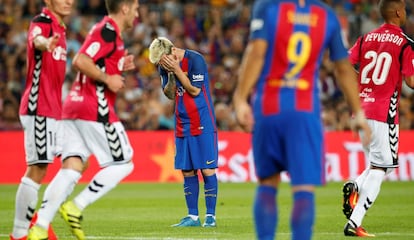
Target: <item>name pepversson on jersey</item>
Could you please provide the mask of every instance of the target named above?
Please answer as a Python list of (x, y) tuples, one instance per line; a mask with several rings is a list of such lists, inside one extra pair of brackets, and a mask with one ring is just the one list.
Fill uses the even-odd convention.
[(390, 33), (369, 33), (365, 38), (365, 42), (388, 42), (393, 43), (399, 46), (402, 44), (403, 40), (403, 38), (397, 35)]

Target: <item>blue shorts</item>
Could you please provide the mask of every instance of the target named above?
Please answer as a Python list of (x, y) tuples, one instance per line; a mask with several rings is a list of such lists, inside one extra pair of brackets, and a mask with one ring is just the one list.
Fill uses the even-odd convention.
[(323, 156), (324, 148), (322, 124), (320, 118), (310, 113), (295, 112), (285, 113), (279, 115), (266, 117), (256, 120), (252, 139), (254, 159), (257, 176), (261, 179), (266, 178), (283, 171), (287, 171), (290, 177), (292, 185), (301, 185), (305, 184), (316, 185), (320, 185), (325, 182), (324, 167), (324, 160)]
[(196, 136), (176, 137), (175, 140), (176, 148), (175, 165), (175, 169), (187, 170), (206, 169), (212, 169), (218, 167), (218, 141), (216, 132), (212, 132), (210, 133), (204, 133), (200, 135)]

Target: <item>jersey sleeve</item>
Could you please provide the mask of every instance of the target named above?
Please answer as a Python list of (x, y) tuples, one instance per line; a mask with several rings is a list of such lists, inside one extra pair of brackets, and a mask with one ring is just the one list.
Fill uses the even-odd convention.
[(266, 15), (266, 4), (263, 3), (268, 1), (258, 1), (254, 4), (252, 12), (252, 19), (250, 25), (250, 39), (269, 39), (267, 35), (266, 27), (266, 23), (265, 19)]
[(333, 61), (337, 61), (348, 57), (348, 53), (347, 50), (344, 45), (341, 33), (341, 27), (338, 19), (334, 13), (330, 12), (328, 16), (329, 16), (329, 24), (331, 24), (331, 28), (327, 31), (332, 31), (331, 40), (330, 38), (329, 45), (330, 59)]
[(402, 66), (402, 72), (403, 76), (410, 76), (414, 75), (414, 44), (411, 42), (409, 42), (409, 46), (404, 49), (402, 59), (403, 57)]
[(114, 45), (116, 40), (116, 33), (114, 29), (107, 28), (109, 26), (105, 26), (101, 28), (94, 27), (90, 32), (84, 42), (79, 52), (84, 54), (90, 57), (95, 63), (99, 59), (103, 58), (109, 54), (114, 49)]
[(31, 45), (33, 45), (33, 42), (36, 37), (40, 35), (46, 38), (48, 38), (52, 36), (53, 35), (52, 26), (51, 27), (52, 20), (48, 18), (40, 16), (37, 16), (31, 23), (29, 29), (28, 36), (28, 40)]
[(196, 54), (194, 58), (192, 60), (193, 62), (191, 67), (191, 71), (189, 72), (188, 77), (192, 85), (198, 88), (202, 88), (203, 85), (207, 78), (207, 67), (205, 62), (202, 56), (197, 54)]
[(352, 65), (358, 64), (359, 62), (360, 56), (359, 58), (360, 51), (359, 51), (362, 37), (359, 37), (355, 43), (349, 50), (349, 59)]
[(162, 68), (163, 67), (158, 66), (158, 71), (160, 75), (160, 77), (162, 89), (164, 89), (168, 81), (168, 75), (167, 71)]

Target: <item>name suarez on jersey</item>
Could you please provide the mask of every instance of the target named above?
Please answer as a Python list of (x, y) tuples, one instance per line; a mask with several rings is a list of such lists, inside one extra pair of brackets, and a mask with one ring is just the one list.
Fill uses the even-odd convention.
[(403, 43), (403, 38), (399, 36), (392, 33), (368, 33), (365, 38), (365, 42), (388, 42), (393, 43), (399, 46)]
[(293, 24), (303, 25), (315, 27), (318, 23), (318, 15), (316, 14), (314, 14), (298, 13), (294, 11), (288, 11), (287, 15), (288, 17), (288, 21)]

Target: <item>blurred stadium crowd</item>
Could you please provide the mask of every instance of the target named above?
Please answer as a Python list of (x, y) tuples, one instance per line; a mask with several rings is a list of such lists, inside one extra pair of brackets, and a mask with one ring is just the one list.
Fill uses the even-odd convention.
[[(250, 15), (252, 0), (195, 0), (191, 1), (163, 0), (140, 0), (139, 18), (134, 28), (129, 31), (125, 37), (126, 46), (136, 57), (137, 70), (125, 74), (126, 86), (119, 95), (116, 106), (118, 114), (128, 130), (162, 130), (174, 128), (173, 102), (167, 99), (161, 92), (159, 76), (155, 67), (148, 60), (148, 46), (154, 37), (165, 36), (172, 40), (178, 47), (193, 49), (203, 53), (208, 63), (212, 92), (219, 130), (234, 131), (240, 130), (234, 116), (231, 100), (236, 82), (238, 68), (248, 37)], [(25, 84), (26, 43), (27, 31), (30, 20), (39, 13), (43, 5), (43, 0), (0, 0), (0, 130), (14, 130), (21, 129), (18, 114), (19, 101)], [(71, 61), (92, 25), (106, 14), (104, 0), (75, 0), (76, 9), (70, 17), (66, 19), (67, 28), (67, 76), (63, 91), (65, 97), (76, 74), (71, 67)], [(350, 47), (359, 36), (382, 24), (381, 17), (375, 6), (376, 0), (327, 0), (326, 3), (334, 8), (341, 20), (345, 44)], [(323, 109), (322, 117), (327, 131), (350, 130), (350, 113), (342, 95), (335, 83), (331, 63), (326, 59), (321, 67), (319, 83)], [(414, 92), (404, 85), (400, 106), (400, 129), (414, 129)], [(407, 0), (408, 20), (404, 30), (409, 36), (414, 37), (414, 0)]]

